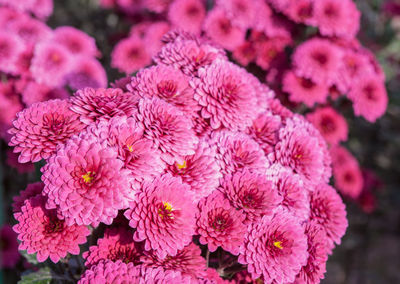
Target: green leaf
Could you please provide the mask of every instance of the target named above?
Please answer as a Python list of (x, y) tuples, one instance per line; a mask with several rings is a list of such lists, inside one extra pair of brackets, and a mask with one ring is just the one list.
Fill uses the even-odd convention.
[(51, 271), (49, 267), (45, 267), (35, 272), (30, 273), (25, 275), (22, 275), (21, 280), (17, 283), (20, 284), (50, 284), (52, 279)]
[(36, 252), (35, 254), (28, 254), (27, 251), (20, 251), (20, 252), (25, 258), (28, 262), (34, 265), (37, 265), (38, 263), (36, 256)]

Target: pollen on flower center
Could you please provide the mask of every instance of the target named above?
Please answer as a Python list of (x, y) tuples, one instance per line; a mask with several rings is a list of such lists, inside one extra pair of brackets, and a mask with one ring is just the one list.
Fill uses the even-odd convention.
[(187, 164), (185, 160), (182, 164), (176, 163), (177, 168), (181, 170), (186, 168), (187, 166)]
[(82, 177), (85, 183), (89, 184), (92, 183), (95, 176), (95, 172), (90, 171), (89, 170), (86, 174), (82, 175)]
[(126, 146), (128, 150), (128, 151), (132, 153), (133, 151), (134, 150), (132, 145), (126, 145)]
[(173, 205), (168, 202), (163, 202), (163, 205), (158, 209), (158, 213), (161, 218), (168, 217), (169, 219), (173, 219), (172, 211), (174, 211)]
[(273, 242), (273, 245), (279, 249), (283, 249), (282, 244), (282, 242), (280, 241), (277, 241)]

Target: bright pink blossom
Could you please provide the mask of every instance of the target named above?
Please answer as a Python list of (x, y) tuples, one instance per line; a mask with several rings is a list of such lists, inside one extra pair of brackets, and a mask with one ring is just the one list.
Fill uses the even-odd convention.
[(55, 29), (53, 33), (53, 41), (57, 42), (67, 48), (72, 54), (77, 55), (81, 55), (89, 57), (93, 57), (98, 56), (99, 52), (96, 47), (95, 40), (89, 36), (85, 33), (75, 28), (68, 26), (63, 26)]
[(201, 30), (202, 24), (206, 15), (206, 10), (204, 4), (202, 0), (174, 0), (169, 7), (168, 14), (168, 18), (172, 26), (195, 34), (199, 34)]

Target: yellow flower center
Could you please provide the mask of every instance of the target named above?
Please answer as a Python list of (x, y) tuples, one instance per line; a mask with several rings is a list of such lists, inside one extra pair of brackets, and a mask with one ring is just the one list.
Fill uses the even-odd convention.
[(185, 162), (184, 160), (183, 164), (179, 164), (179, 163), (176, 164), (178, 169), (181, 169), (179, 170), (184, 169), (188, 166), (187, 165), (186, 160)]
[(174, 211), (172, 204), (171, 204), (168, 202), (164, 202), (162, 207), (160, 209), (159, 207), (158, 213), (161, 218), (168, 217), (173, 220), (172, 211)]
[(128, 149), (128, 151), (132, 153), (133, 151), (134, 150), (132, 145), (126, 145)]
[(280, 241), (276, 241), (272, 244), (279, 249), (283, 249), (282, 244), (282, 242)]
[(95, 173), (91, 171), (88, 171), (86, 174), (82, 175), (82, 177), (85, 183), (90, 184), (88, 183), (92, 183), (95, 176)]

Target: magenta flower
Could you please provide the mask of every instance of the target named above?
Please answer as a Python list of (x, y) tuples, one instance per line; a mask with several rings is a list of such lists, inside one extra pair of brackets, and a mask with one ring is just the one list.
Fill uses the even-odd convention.
[(332, 0), (322, 0), (318, 1), (314, 1), (314, 7), (315, 19), (316, 23), (319, 28), (321, 34), (327, 36), (333, 36), (342, 37), (346, 39), (351, 39), (355, 37), (359, 29), (360, 19), (361, 14), (358, 10), (354, 2), (350, 0), (344, 0), (340, 1)]
[(213, 129), (224, 128), (232, 130), (243, 130), (250, 125), (253, 120), (261, 110), (257, 103), (257, 98), (256, 89), (252, 82), (248, 73), (243, 69), (227, 61), (220, 60), (215, 62), (211, 65), (199, 70), (198, 74), (199, 78), (193, 78), (191, 84), (195, 91), (195, 99), (201, 107), (201, 116), (205, 119), (210, 119), (210, 124)]
[(194, 99), (194, 90), (189, 85), (190, 78), (178, 70), (169, 66), (161, 65), (157, 65), (141, 71), (133, 78), (131, 83), (127, 85), (128, 90), (136, 96), (148, 98), (157, 97), (175, 106), (188, 115), (193, 116), (199, 109), (199, 107)]
[(185, 156), (182, 164), (176, 163), (173, 165), (168, 166), (167, 171), (171, 173), (174, 176), (180, 176), (183, 182), (189, 184), (194, 195), (194, 200), (198, 201), (212, 193), (219, 185), (219, 180), (222, 176), (220, 169), (215, 159), (215, 149), (214, 149), (208, 145), (208, 141), (201, 139), (194, 155)]
[[(96, 124), (91, 124), (82, 135), (93, 135), (100, 141), (105, 141), (108, 147), (119, 153), (118, 154), (118, 158), (123, 161), (124, 165), (123, 168), (128, 169), (131, 177), (140, 183), (144, 180), (151, 180), (162, 173), (165, 168), (165, 163), (161, 160), (159, 152), (153, 147), (153, 142), (143, 137), (143, 130), (133, 117), (128, 118), (124, 116), (112, 117), (109, 121), (101, 121)], [(135, 184), (135, 189), (139, 184)]]
[(76, 56), (74, 66), (71, 72), (66, 75), (66, 82), (71, 88), (75, 90), (82, 89), (87, 87), (96, 88), (105, 88), (107, 85), (107, 78), (105, 70), (102, 66), (96, 59), (84, 56)]
[(13, 211), (14, 213), (22, 211), (21, 210), (21, 208), (24, 204), (25, 200), (30, 199), (28, 198), (34, 197), (38, 195), (41, 195), (44, 187), (44, 184), (41, 182), (36, 182), (27, 185), (26, 189), (23, 190), (19, 192), (19, 195), (13, 197), (13, 205), (12, 203)]
[(314, 1), (312, 0), (298, 0), (300, 1), (291, 2), (287, 7), (286, 6), (282, 12), (286, 15), (292, 20), (297, 23), (306, 23), (304, 24), (315, 26), (316, 22), (314, 12)]
[(307, 265), (303, 266), (294, 283), (302, 284), (315, 283), (319, 283), (320, 280), (324, 278), (324, 274), (326, 271), (326, 264), (328, 257), (329, 249), (327, 245), (327, 237), (325, 232), (323, 228), (315, 221), (312, 220), (305, 225), (305, 233), (308, 239), (308, 251), (309, 255), (308, 258)]
[(144, 130), (144, 137), (152, 141), (156, 147), (161, 151), (161, 157), (167, 164), (172, 165), (176, 162), (182, 165), (184, 156), (195, 154), (196, 147), (198, 143), (198, 139), (193, 131), (191, 120), (175, 107), (157, 98), (151, 99), (141, 99), (139, 103), (136, 119)]
[(132, 240), (133, 232), (129, 231), (123, 227), (116, 228), (106, 229), (104, 237), (97, 240), (97, 245), (90, 247), (88, 251), (84, 252), (82, 256), (86, 259), (85, 266), (89, 268), (97, 264), (103, 260), (110, 260), (116, 262), (119, 260), (125, 263), (133, 263), (135, 266), (141, 263), (140, 259), (143, 254), (143, 252), (140, 244), (136, 243)]
[(301, 222), (305, 221), (309, 218), (310, 212), (309, 190), (306, 182), (298, 175), (293, 173), (290, 169), (282, 167), (281, 165), (275, 164), (268, 170), (267, 175), (270, 180), (272, 180), (274, 186), (277, 190), (282, 199), (282, 200), (279, 206), (283, 211), (287, 211), (295, 217)]
[(194, 34), (200, 34), (202, 24), (206, 15), (206, 10), (204, 5), (201, 0), (174, 0), (169, 7), (168, 12), (168, 19), (172, 26), (176, 28), (184, 30), (190, 32)]
[(263, 151), (256, 141), (255, 141), (245, 134), (225, 131), (213, 132), (210, 143), (216, 150), (216, 156), (215, 156), (217, 163), (221, 169), (221, 173), (224, 175), (233, 173), (240, 169), (247, 168), (254, 171), (263, 172), (267, 169), (269, 163), (265, 156)]
[(278, 131), (282, 126), (281, 118), (277, 115), (273, 115), (269, 112), (262, 113), (255, 119), (250, 127), (248, 127), (246, 131), (249, 135), (252, 138), (260, 145), (263, 150), (265, 154), (267, 154), (273, 151), (273, 148), (278, 141)]
[(309, 79), (318, 84), (322, 84), (329, 85), (336, 82), (338, 79), (338, 71), (341, 63), (342, 55), (342, 50), (332, 42), (326, 39), (314, 38), (305, 42), (298, 46), (292, 57), (296, 75)]
[(132, 116), (135, 112), (138, 99), (130, 93), (126, 93), (119, 89), (114, 89), (110, 88), (106, 89), (101, 88), (97, 89), (89, 88), (85, 88), (76, 92), (75, 96), (71, 98), (71, 104), (72, 102), (71, 110), (80, 115), (80, 119), (83, 123), (88, 124), (103, 119), (108, 120), (115, 116)]
[(168, 7), (173, 1), (174, 0), (143, 0), (143, 6), (150, 10), (151, 11), (158, 13), (161, 13), (167, 11)]
[(94, 39), (89, 36), (85, 33), (75, 28), (68, 26), (62, 26), (55, 29), (53, 33), (53, 37), (52, 40), (62, 45), (68, 49), (72, 54), (77, 55), (82, 55), (88, 57), (94, 57), (100, 54), (97, 49), (96, 44)]
[(79, 245), (86, 242), (86, 238), (90, 233), (89, 229), (85, 226), (73, 225), (68, 226), (63, 220), (58, 219), (57, 215), (55, 210), (49, 210), (45, 208), (46, 199), (42, 196), (38, 195), (26, 200), (20, 212), (13, 214), (18, 223), (12, 228), (18, 234), (18, 238), (21, 242), (19, 246), (19, 250), (27, 250), (28, 254), (38, 253), (36, 257), (39, 262), (44, 262), (49, 256), (52, 262), (57, 262), (62, 258), (66, 257), (67, 253), (78, 255), (80, 251)]
[(344, 195), (348, 196), (354, 199), (358, 198), (362, 192), (364, 184), (362, 173), (360, 168), (358, 162), (350, 163), (350, 162), (342, 165), (338, 164), (333, 164), (333, 174), (335, 183), (335, 187)]
[(232, 55), (235, 61), (236, 61), (241, 65), (246, 67), (249, 63), (254, 61), (256, 57), (256, 50), (253, 43), (250, 41), (245, 41), (234, 49)]
[[(148, 25), (145, 30), (143, 37), (143, 41), (146, 47), (146, 48), (152, 57), (156, 55), (161, 49), (164, 46), (163, 39), (166, 33), (170, 31), (171, 27), (169, 23), (170, 22), (162, 21), (156, 21), (158, 22), (153, 22), (147, 23)], [(139, 25), (135, 25), (132, 29), (133, 29)]]
[(292, 217), (290, 214), (278, 211), (275, 215), (265, 216), (258, 222), (251, 224), (245, 237), (245, 243), (239, 256), (238, 263), (247, 264), (247, 269), (254, 280), (261, 276), (266, 283), (289, 283), (294, 281), (302, 266), (306, 265), (308, 256), (307, 247), (307, 238), (303, 229), (296, 218)]
[(186, 276), (182, 276), (181, 272), (169, 270), (164, 271), (162, 267), (156, 268), (147, 267), (140, 265), (135, 267), (132, 262), (127, 264), (119, 260), (115, 262), (108, 260), (91, 267), (90, 269), (85, 271), (78, 283), (79, 284), (106, 283), (136, 283), (140, 284), (151, 283), (162, 283), (171, 284), (176, 283), (189, 284), (192, 282), (190, 277)]
[(187, 246), (185, 246), (182, 250), (178, 251), (177, 255), (173, 256), (168, 256), (167, 258), (163, 259), (158, 258), (156, 254), (151, 251), (149, 252), (145, 252), (145, 257), (142, 257), (143, 265), (150, 267), (161, 267), (166, 270), (177, 271), (181, 272), (183, 275), (187, 275), (196, 278), (200, 277), (205, 276), (206, 267), (206, 261), (201, 255), (201, 249), (196, 245), (192, 242)]
[(289, 94), (289, 99), (294, 102), (303, 103), (309, 107), (313, 107), (317, 103), (323, 103), (327, 101), (328, 93), (328, 87), (324, 84), (318, 84), (309, 79), (297, 76), (293, 71), (288, 71), (283, 78), (283, 90)]
[(4, 269), (5, 268), (14, 268), (18, 262), (20, 260), (21, 256), (18, 250), (18, 246), (17, 235), (13, 230), (11, 226), (5, 223), (0, 229), (0, 241), (2, 245), (0, 251), (0, 267)]
[(218, 58), (222, 59), (226, 59), (225, 51), (212, 45), (207, 42), (191, 39), (182, 39), (179, 35), (176, 40), (168, 43), (163, 47), (157, 55), (153, 58), (156, 63), (160, 65), (168, 65), (180, 70), (185, 74), (191, 76), (197, 75), (198, 70), (201, 68), (209, 65)]
[(326, 184), (319, 184), (311, 194), (311, 199), (310, 203), (311, 207), (311, 211), (310, 220), (316, 220), (324, 229), (327, 235), (329, 243), (328, 245), (330, 248), (334, 248), (334, 243), (339, 244), (341, 243), (341, 239), (345, 233), (348, 223), (346, 217), (346, 213), (345, 206), (343, 202), (338, 194), (335, 189), (330, 186)]
[(25, 48), (24, 44), (18, 36), (12, 33), (4, 31), (0, 31), (0, 71), (8, 73), (14, 73), (18, 70), (16, 66), (18, 58)]
[(17, 35), (22, 39), (28, 49), (33, 48), (37, 43), (46, 41), (50, 39), (52, 35), (52, 31), (51, 28), (41, 21), (38, 20), (31, 17), (28, 17), (24, 14), (19, 14), (23, 16), (17, 17), (11, 21), (7, 27), (8, 29)]
[(247, 29), (252, 27), (255, 20), (256, 14), (257, 13), (256, 9), (258, 8), (257, 1), (252, 1), (230, 0), (226, 1), (222, 0), (216, 0), (216, 6), (222, 8), (228, 17), (232, 20), (233, 24), (238, 26), (244, 29)]
[(232, 207), (229, 202), (220, 191), (216, 191), (210, 195), (199, 203), (199, 212), (197, 218), (197, 232), (200, 236), (200, 243), (208, 246), (208, 249), (212, 252), (216, 251), (218, 247), (235, 255), (239, 255), (239, 247), (243, 244), (245, 231), (247, 231), (247, 227), (244, 223), (246, 215)]
[(208, 12), (204, 24), (203, 29), (208, 37), (210, 37), (213, 41), (221, 46), (226, 49), (231, 51), (243, 43), (245, 39), (245, 29), (233, 24), (223, 9), (219, 8), (215, 8)]
[(147, 53), (146, 47), (142, 39), (133, 36), (128, 38), (121, 40), (115, 47), (111, 55), (111, 66), (118, 69), (120, 71), (129, 74), (134, 72), (150, 64), (151, 62), (151, 55)]
[(39, 84), (34, 81), (30, 81), (25, 87), (22, 93), (22, 101), (26, 106), (30, 106), (35, 103), (42, 102), (53, 99), (69, 99), (69, 93), (63, 88), (51, 88), (44, 84)]
[(65, 82), (65, 75), (68, 74), (73, 66), (73, 61), (71, 53), (63, 46), (59, 44), (52, 42), (45, 42), (37, 45), (34, 52), (34, 56), (30, 68), (33, 78), (39, 83), (45, 84), (51, 87), (57, 87), (62, 86)]
[(321, 134), (330, 145), (335, 145), (342, 141), (346, 141), (348, 137), (348, 127), (345, 118), (337, 112), (331, 107), (322, 107), (315, 110), (311, 113), (307, 114), (306, 118), (319, 130)]
[(34, 104), (28, 108), (17, 114), (17, 118), (13, 122), (13, 128), (8, 131), (13, 135), (10, 141), (9, 145), (14, 147), (14, 152), (20, 153), (18, 161), (21, 163), (32, 162), (36, 162), (42, 159), (47, 159), (54, 154), (57, 146), (63, 144), (73, 135), (84, 129), (85, 125), (79, 121), (79, 116), (70, 110), (70, 102), (63, 100), (50, 100), (50, 101)]
[(283, 200), (271, 180), (268, 180), (266, 175), (261, 173), (255, 173), (245, 169), (242, 171), (237, 172), (232, 175), (226, 175), (223, 180), (221, 190), (223, 192), (234, 208), (243, 212), (246, 216), (246, 222), (253, 222), (259, 219), (264, 215), (271, 215), (273, 212)]
[(78, 137), (74, 137), (69, 140), (64, 147), (60, 147), (55, 155), (50, 158), (47, 163), (42, 169), (43, 174), (42, 179), (45, 185), (43, 192), (48, 196), (47, 208), (57, 208), (58, 213), (65, 221), (67, 225), (91, 225), (96, 226), (101, 222), (107, 224), (111, 224), (112, 220), (116, 217), (119, 210), (128, 208), (129, 202), (133, 201), (135, 192), (130, 186), (129, 171), (123, 168), (123, 162), (117, 158), (117, 152), (107, 147), (106, 143), (101, 143), (92, 138), (83, 136), (82, 138)]
[(145, 241), (145, 251), (153, 249), (157, 256), (162, 259), (168, 256), (174, 256), (187, 245), (190, 243), (195, 231), (195, 214), (193, 197), (190, 191), (190, 186), (183, 184), (181, 179), (173, 177), (169, 174), (156, 178), (150, 183), (145, 183), (142, 187), (142, 191), (138, 193), (137, 200), (130, 204), (130, 208), (125, 213), (131, 227), (136, 228), (133, 239), (138, 242)]
[(354, 113), (358, 116), (363, 116), (366, 120), (370, 122), (374, 122), (385, 113), (388, 103), (388, 98), (384, 83), (384, 81), (379, 78), (375, 75), (366, 76), (356, 84), (352, 86), (352, 88), (349, 93), (348, 96), (353, 103)]
[(283, 38), (274, 38), (266, 40), (259, 42), (256, 46), (256, 64), (264, 70), (268, 70), (271, 66), (275, 62), (281, 58), (285, 48), (291, 43), (291, 39)]

